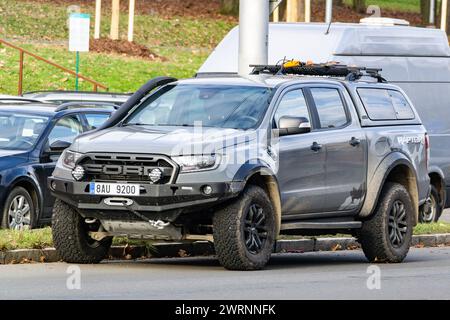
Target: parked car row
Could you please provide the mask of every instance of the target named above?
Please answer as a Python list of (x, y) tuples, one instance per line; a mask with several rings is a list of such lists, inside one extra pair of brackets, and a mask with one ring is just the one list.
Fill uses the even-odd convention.
[(15, 229), (33, 228), (50, 224), (51, 220), (54, 199), (47, 187), (47, 179), (53, 172), (56, 162), (64, 149), (68, 147), (77, 136), (101, 126), (126, 99), (125, 95), (89, 93), (70, 94), (70, 99), (62, 92), (49, 93), (43, 94), (28, 94), (23, 97), (7, 96), (0, 96), (0, 216), (1, 227)]

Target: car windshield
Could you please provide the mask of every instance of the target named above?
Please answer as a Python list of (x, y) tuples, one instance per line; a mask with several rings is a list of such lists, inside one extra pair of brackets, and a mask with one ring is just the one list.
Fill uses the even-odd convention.
[(189, 85), (168, 85), (157, 91), (146, 100), (124, 121), (123, 125), (175, 126), (198, 126), (241, 129), (245, 130), (253, 128), (259, 124), (269, 105), (272, 89), (265, 87), (222, 85)]
[(49, 120), (48, 117), (26, 114), (22, 114), (15, 112), (8, 112), (0, 111), (0, 149), (7, 150), (27, 150), (33, 147)]

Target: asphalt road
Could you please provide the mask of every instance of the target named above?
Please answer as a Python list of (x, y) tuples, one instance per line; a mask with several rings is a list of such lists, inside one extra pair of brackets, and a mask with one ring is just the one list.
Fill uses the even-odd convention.
[[(234, 272), (224, 270), (213, 257), (147, 260), (124, 262), (115, 261), (94, 265), (81, 265), (81, 290), (68, 290), (67, 285), (69, 265), (64, 263), (12, 265), (0, 266), (0, 299), (245, 299), (450, 299), (450, 247), (445, 248), (412, 249), (404, 264), (380, 265), (380, 289), (369, 290), (367, 286), (369, 264), (366, 261), (361, 251), (349, 251), (275, 255), (266, 270), (254, 272)], [(72, 277), (69, 283), (72, 287), (79, 283)], [(377, 284), (374, 277), (370, 283)]]

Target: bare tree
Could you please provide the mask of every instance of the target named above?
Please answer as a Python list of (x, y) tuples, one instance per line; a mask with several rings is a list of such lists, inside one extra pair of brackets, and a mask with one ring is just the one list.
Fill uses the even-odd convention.
[(234, 15), (238, 15), (239, 11), (239, 0), (220, 0), (220, 5), (221, 3), (220, 9), (221, 13), (225, 14)]
[(352, 6), (354, 10), (360, 13), (365, 13), (366, 9), (366, 1), (364, 0), (353, 0), (353, 2)]

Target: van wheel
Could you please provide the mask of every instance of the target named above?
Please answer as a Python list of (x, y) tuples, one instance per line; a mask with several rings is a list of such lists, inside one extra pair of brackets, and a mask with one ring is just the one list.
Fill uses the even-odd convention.
[(213, 220), (213, 234), (215, 250), (220, 263), (226, 268), (232, 270), (256, 270), (264, 268), (269, 260), (273, 249), (275, 238), (275, 216), (273, 207), (266, 192), (262, 188), (255, 186), (251, 186), (246, 188), (242, 195), (231, 204), (215, 213)]
[(442, 208), (441, 199), (438, 191), (435, 186), (432, 185), (431, 188), (430, 196), (427, 200), (429, 206), (422, 206), (419, 213), (419, 223), (430, 223), (437, 222), (442, 213)]
[(8, 229), (19, 230), (25, 230), (32, 229), (36, 224), (36, 218), (35, 206), (31, 197), (29, 193), (25, 188), (21, 187), (16, 187), (11, 191), (6, 200), (3, 210), (2, 225), (1, 223), (2, 228)]
[(409, 251), (412, 239), (414, 210), (411, 198), (407, 190), (403, 185), (396, 183), (387, 183), (383, 188), (377, 208), (374, 214), (370, 219), (363, 222), (359, 235), (359, 240), (365, 255), (370, 262), (377, 262), (398, 263), (403, 261)]
[(100, 263), (107, 256), (112, 243), (112, 238), (106, 238), (101, 241), (94, 240), (89, 235), (89, 231), (98, 231), (99, 225), (93, 224), (87, 224), (80, 214), (73, 208), (60, 200), (57, 199), (54, 206), (52, 224), (52, 232), (54, 245), (60, 258), (64, 261), (69, 263), (90, 264)]

